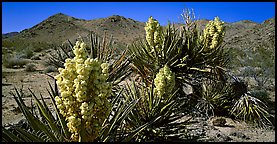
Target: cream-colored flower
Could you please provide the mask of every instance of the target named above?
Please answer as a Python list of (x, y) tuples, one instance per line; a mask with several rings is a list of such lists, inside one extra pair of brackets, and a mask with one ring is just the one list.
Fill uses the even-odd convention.
[(172, 93), (170, 92), (174, 89), (175, 83), (175, 75), (166, 64), (164, 67), (160, 69), (158, 75), (157, 73), (155, 80), (154, 78), (154, 82), (155, 86), (154, 91), (157, 95), (157, 96), (162, 97), (166, 95), (164, 94)]
[(225, 33), (224, 32), (224, 22), (220, 21), (221, 20), (217, 17), (215, 17), (214, 21), (210, 21), (206, 26), (204, 30), (203, 36), (201, 36), (201, 39), (204, 40), (205, 44), (209, 47), (212, 48), (216, 48), (223, 39)]
[(153, 47), (155, 47), (161, 43), (161, 31), (162, 29), (158, 21), (151, 16), (150, 18), (149, 16), (148, 22), (146, 22), (145, 30), (146, 32), (146, 39), (149, 45)]
[[(77, 41), (74, 47), (73, 51), (76, 56), (72, 59), (66, 59), (64, 64), (65, 68), (59, 68), (59, 74), (54, 78), (57, 80), (57, 84), (61, 94), (61, 98), (57, 96), (55, 99), (58, 108), (61, 114), (65, 117), (67, 121), (67, 125), (71, 133), (71, 137), (74, 141), (78, 140), (81, 122), (84, 121), (85, 127), (91, 140), (97, 137), (102, 127), (95, 127), (95, 125), (100, 126), (108, 115), (110, 113), (107, 111), (111, 106), (107, 99), (111, 92), (111, 84), (107, 83), (108, 73), (109, 67), (108, 63), (101, 62), (96, 59), (87, 58), (86, 44)], [(90, 123), (90, 125), (86, 124)]]

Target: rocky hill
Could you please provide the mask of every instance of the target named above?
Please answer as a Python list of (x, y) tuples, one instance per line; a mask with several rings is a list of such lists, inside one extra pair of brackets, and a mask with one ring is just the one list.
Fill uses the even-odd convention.
[(60, 13), (50, 16), (50, 17), (38, 24), (29, 29), (26, 29), (22, 31), (17, 35), (13, 37), (5, 37), (4, 38), (2, 34), (2, 38), (11, 40), (16, 39), (23, 39), (28, 41), (37, 42), (44, 42), (58, 44), (62, 43), (68, 39), (73, 40), (81, 36), (87, 36), (91, 32), (95, 33), (103, 37), (105, 33), (109, 36), (113, 35), (113, 37), (116, 42), (128, 43), (144, 35), (144, 23), (142, 22), (136, 21), (132, 19), (116, 15), (111, 16), (107, 18), (102, 18), (91, 20), (87, 20), (79, 19)]
[(11, 33), (2, 34), (2, 38), (7, 38), (15, 36), (20, 33), (18, 32), (9, 32)]
[(275, 17), (270, 19), (269, 19), (260, 24), (250, 21), (246, 20), (233, 23), (230, 23), (226, 25), (226, 29), (225, 43), (226, 41), (228, 47), (239, 48), (249, 48), (253, 49), (258, 46), (261, 45), (266, 45), (266, 47), (270, 48), (274, 48), (275, 46)]

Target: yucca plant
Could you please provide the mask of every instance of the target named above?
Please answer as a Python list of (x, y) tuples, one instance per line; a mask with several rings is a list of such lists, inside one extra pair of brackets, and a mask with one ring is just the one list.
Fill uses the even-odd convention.
[[(131, 100), (139, 100), (138, 104), (134, 108), (128, 116), (126, 123), (126, 127), (131, 130), (147, 123), (149, 123), (149, 126), (139, 132), (136, 137), (129, 140), (136, 141), (182, 141), (187, 133), (186, 128), (189, 122), (188, 122), (192, 117), (190, 108), (186, 107), (189, 103), (184, 97), (180, 97), (179, 88), (175, 84), (175, 75), (166, 64), (152, 79), (151, 85), (143, 82), (134, 82), (133, 80), (131, 85), (127, 84), (127, 87), (124, 94), (126, 101)], [(179, 119), (184, 118), (183, 121)]]
[[(119, 48), (114, 46), (114, 42), (112, 38), (113, 37), (107, 37), (105, 33), (104, 37), (102, 39), (97, 35), (93, 33), (90, 33), (87, 37), (83, 37), (78, 39), (80, 41), (87, 43), (87, 45), (86, 50), (88, 54), (87, 57), (90, 58), (96, 59), (96, 58), (101, 61), (107, 62), (109, 65), (109, 75), (107, 82), (112, 82), (113, 86), (115, 86), (119, 83), (125, 78), (130, 75), (131, 71), (129, 58), (126, 54), (127, 54), (128, 49), (123, 50), (123, 51)], [(50, 56), (47, 63), (53, 65), (57, 68), (64, 68), (64, 64), (66, 59), (70, 58), (70, 59), (74, 58), (75, 54), (74, 56), (73, 50), (74, 44), (69, 40), (67, 40), (68, 44), (61, 45), (55, 48), (55, 53), (50, 53)]]
[(249, 94), (251, 93), (246, 93), (242, 95), (241, 95), (240, 99), (236, 101), (236, 102), (233, 106), (231, 113), (233, 115), (237, 118), (241, 119), (245, 121), (253, 124), (260, 127), (265, 127), (269, 125), (272, 125), (271, 121), (268, 118), (272, 116), (273, 115), (269, 114), (266, 104), (257, 98), (254, 97)]
[(29, 110), (22, 98), (23, 94), (19, 92), (15, 87), (15, 90), (16, 94), (12, 93), (14, 97), (14, 98), (25, 118), (27, 119), (30, 129), (21, 129), (23, 128), (13, 126), (17, 134), (18, 135), (16, 135), (10, 131), (3, 127), (2, 126), (3, 141), (13, 141), (17, 142), (26, 141), (35, 141), (37, 142), (42, 141), (40, 142), (47, 141), (51, 142), (64, 141), (68, 141), (69, 139), (69, 133), (67, 127), (66, 129), (65, 120), (57, 111), (57, 108), (55, 104), (54, 97), (57, 93), (56, 89), (53, 89), (49, 82), (51, 93), (48, 89), (48, 92), (52, 101), (55, 107), (54, 106), (55, 113), (52, 113), (49, 108), (46, 104), (45, 99), (44, 99), (41, 94), (40, 97), (41, 101), (39, 101), (38, 96), (37, 96), (29, 89), (32, 95), (36, 102), (37, 109), (39, 112), (39, 114), (33, 112), (33, 111)]
[(230, 110), (230, 115), (235, 116), (233, 117), (238, 118), (259, 127), (265, 127), (273, 124), (272, 123), (269, 119), (273, 115), (269, 114), (267, 105), (261, 100), (251, 95), (251, 92), (248, 91), (247, 86), (244, 82), (239, 79), (235, 78), (234, 77), (235, 82), (233, 82), (232, 87), (232, 92), (230, 92), (230, 93), (234, 99), (234, 100), (232, 104), (232, 108)]
[(146, 81), (149, 85), (151, 82), (151, 78), (156, 74), (158, 70), (166, 65), (168, 65), (176, 75), (176, 83), (179, 88), (183, 87), (187, 84), (192, 85), (196, 85), (202, 81), (202, 78), (209, 78), (214, 80), (225, 81), (225, 71), (224, 67), (227, 65), (228, 59), (228, 50), (222, 46), (224, 46), (223, 42), (224, 30), (223, 22), (216, 18), (207, 25), (202, 33), (197, 26), (196, 22), (191, 21), (190, 17), (187, 17), (187, 23), (178, 30), (170, 24), (164, 29), (159, 25), (158, 21), (150, 17), (145, 27), (146, 33), (146, 39), (143, 39), (133, 44), (130, 49), (131, 60), (133, 69), (137, 74), (140, 74), (144, 81)]
[[(16, 94), (12, 93), (21, 111), (28, 122), (28, 126), (25, 128), (20, 127), (11, 125), (9, 129), (2, 126), (2, 141), (5, 142), (71, 142), (70, 133), (67, 127), (65, 118), (61, 115), (57, 107), (54, 96), (58, 94), (57, 85), (54, 89), (49, 82), (50, 90), (47, 89), (52, 103), (54, 107), (54, 112), (50, 110), (49, 106), (46, 103), (45, 98), (40, 95), (40, 101), (38, 96), (36, 95), (29, 89), (32, 95), (36, 102), (36, 110), (40, 113), (35, 113), (33, 112), (35, 108), (30, 110), (26, 105), (22, 98), (24, 94), (19, 92), (15, 87)], [(96, 140), (97, 141), (105, 142), (106, 141), (115, 141), (124, 140), (125, 137), (122, 136), (120, 132), (125, 129), (123, 123), (124, 120), (136, 104), (137, 100), (132, 101), (124, 102), (121, 97), (122, 89), (112, 100), (113, 107), (109, 110), (109, 115), (105, 121), (102, 126), (103, 128)], [(137, 133), (129, 133), (128, 135), (130, 139), (130, 137), (134, 137)], [(139, 131), (142, 127), (135, 130)]]
[[(177, 97), (177, 93), (178, 89), (173, 89), (175, 90), (170, 91), (161, 97), (158, 93), (154, 93), (156, 89), (154, 83), (150, 86), (143, 85), (143, 86), (132, 81), (131, 85), (127, 84), (124, 95), (127, 102), (128, 101), (139, 100), (137, 105), (135, 105), (133, 110), (131, 111), (126, 120), (126, 126), (128, 131), (127, 132), (137, 128), (142, 125), (148, 124), (149, 125), (142, 130), (134, 137), (127, 140), (143, 142), (157, 141), (181, 141), (182, 137), (186, 134), (186, 127), (189, 121), (192, 117), (188, 116), (189, 110), (183, 114), (183, 110), (179, 108), (186, 104), (184, 101)], [(187, 119), (183, 121), (177, 121), (181, 118), (187, 116)]]
[(194, 93), (195, 97), (198, 97), (197, 102), (195, 106), (199, 112), (203, 113), (204, 115), (208, 117), (217, 115), (218, 116), (229, 116), (229, 114), (231, 110), (233, 105), (239, 98), (238, 94), (239, 90), (237, 89), (236, 89), (235, 85), (238, 86), (238, 84), (229, 82), (224, 84), (220, 83), (221, 82), (214, 81), (207, 79), (205, 79), (199, 87), (195, 88), (195, 92)]
[(217, 83), (210, 81), (204, 81), (201, 87), (197, 91), (198, 96), (200, 96), (197, 103), (196, 108), (207, 116), (215, 116), (213, 115), (222, 116), (229, 116), (243, 120), (243, 121), (251, 123), (257, 126), (263, 127), (265, 126), (272, 125), (270, 120), (268, 118), (273, 116), (269, 114), (266, 104), (261, 100), (252, 96), (250, 92), (247, 89), (247, 85), (242, 81), (236, 77), (232, 76), (233, 81), (230, 81), (223, 86), (217, 84)]
[[(218, 17), (208, 23), (202, 33), (197, 26), (197, 22), (192, 20), (194, 18), (188, 9), (184, 14), (185, 25), (178, 30), (170, 24), (165, 28), (163, 28), (159, 25), (158, 21), (150, 17), (145, 27), (146, 34), (146, 38), (134, 43), (131, 47), (129, 53), (131, 57), (132, 66), (135, 73), (141, 76), (148, 86), (152, 84), (152, 80), (161, 68), (167, 65), (175, 75), (176, 85), (180, 90), (178, 95), (189, 101), (191, 108), (195, 107), (209, 116), (215, 114), (228, 116), (233, 106), (246, 91), (242, 89), (238, 90), (237, 87), (242, 83), (232, 83), (228, 82), (227, 70), (224, 68), (228, 65), (229, 59), (229, 49), (224, 46), (223, 39), (225, 32), (224, 22), (221, 22)], [(187, 95), (186, 91), (182, 91), (185, 86), (189, 85), (193, 87), (193, 94)], [(253, 116), (254, 113), (248, 114)], [(211, 83), (206, 84), (207, 81)], [(203, 84), (205, 88), (203, 89)]]
[[(116, 108), (112, 104), (112, 99), (117, 98), (119, 94), (117, 84), (121, 82), (130, 72), (128, 66), (128, 59), (125, 57), (126, 51), (116, 60), (111, 59), (112, 50), (109, 48), (104, 40), (101, 46), (97, 41), (97, 37), (93, 40), (91, 36), (92, 46), (88, 54), (87, 46), (83, 42), (77, 41), (72, 50), (74, 54), (74, 58), (67, 58), (63, 64), (65, 68), (59, 68), (59, 74), (54, 77), (57, 81), (58, 90), (54, 94), (55, 105), (58, 110), (57, 113), (64, 119), (63, 122), (62, 128), (66, 129), (70, 133), (70, 137), (63, 138), (62, 136), (58, 135), (58, 140), (52, 133), (52, 131), (48, 130), (49, 126), (52, 128), (53, 124), (51, 122), (48, 127), (39, 121), (40, 120), (34, 121), (37, 125), (42, 125), (38, 128), (36, 127), (32, 128), (38, 131), (41, 128), (46, 129), (46, 134), (49, 134), (50, 141), (93, 141), (112, 140), (116, 138), (105, 138), (112, 135), (117, 135), (115, 131), (118, 124), (122, 124), (123, 119), (128, 113), (136, 101), (132, 101), (127, 104), (123, 103), (120, 104), (116, 103)], [(28, 116), (31, 114), (27, 113), (29, 123), (33, 123), (32, 121), (34, 116)], [(18, 105), (24, 105), (23, 101), (19, 101)], [(119, 111), (111, 111), (112, 107)], [(43, 115), (46, 110), (41, 110)], [(105, 128), (101, 125), (105, 122)], [(47, 115), (47, 121), (49, 122), (48, 117), (52, 117)], [(22, 111), (24, 114), (26, 110), (23, 109)], [(38, 100), (36, 99), (38, 104), (40, 104)], [(108, 132), (104, 130), (108, 128)], [(107, 123), (112, 121), (112, 124)], [(105, 132), (101, 132), (103, 129)]]

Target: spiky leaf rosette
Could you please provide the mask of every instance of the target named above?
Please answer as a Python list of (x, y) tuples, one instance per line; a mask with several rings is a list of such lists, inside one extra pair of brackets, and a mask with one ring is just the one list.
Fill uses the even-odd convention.
[(268, 124), (272, 125), (271, 121), (267, 118), (271, 116), (268, 111), (267, 106), (260, 100), (259, 99), (252, 96), (248, 93), (244, 93), (246, 94), (241, 95), (240, 99), (236, 101), (232, 108), (231, 113), (233, 115), (237, 118), (239, 118), (247, 122), (249, 122), (262, 127), (270, 125)]
[(239, 98), (234, 92), (234, 88), (233, 84), (229, 83), (227, 83), (223, 86), (218, 82), (206, 79), (203, 79), (202, 84), (194, 88), (194, 95), (199, 98), (197, 99), (196, 99), (194, 103), (196, 103), (195, 107), (196, 107), (198, 111), (209, 117), (210, 116), (218, 115), (223, 116), (229, 116), (229, 112), (230, 112), (233, 105)]
[[(23, 100), (24, 94), (22, 91), (18, 91), (15, 87), (16, 94), (12, 93), (14, 96), (16, 102), (27, 121), (27, 127), (19, 125), (10, 125), (2, 127), (2, 141), (7, 142), (70, 142), (72, 141), (70, 133), (65, 119), (60, 113), (55, 101), (55, 96), (59, 94), (56, 83), (54, 88), (49, 84), (51, 91), (52, 92), (48, 91), (53, 104), (54, 112), (49, 110), (52, 108), (47, 105), (44, 96), (40, 95), (40, 99), (29, 89), (32, 95), (36, 102), (36, 106), (31, 105), (31, 109), (27, 106), (26, 101)], [(108, 118), (104, 120), (103, 126), (101, 125), (102, 129), (95, 141), (105, 142), (108, 141), (120, 141), (127, 140), (137, 135), (136, 132), (147, 127), (150, 124), (145, 124), (131, 132), (127, 133), (128, 137), (121, 134), (126, 128), (124, 124), (125, 119), (132, 109), (137, 104), (138, 100), (132, 100), (127, 102), (123, 101), (122, 96), (122, 89), (116, 96), (112, 98), (111, 103), (114, 106), (108, 110), (109, 114)], [(85, 141), (85, 139), (78, 139), (81, 141)], [(83, 105), (84, 109), (87, 106)]]
[(184, 107), (186, 104), (186, 102), (178, 96), (178, 91), (179, 89), (175, 87), (175, 75), (170, 69), (167, 65), (160, 69), (152, 83), (152, 85), (140, 85), (134, 82), (131, 86), (127, 85), (128, 86), (124, 94), (126, 101), (130, 100), (134, 100), (138, 99), (139, 101), (132, 111), (128, 117), (126, 126), (129, 127), (130, 131), (140, 126), (145, 124), (149, 124), (149, 126), (139, 132), (137, 136), (131, 139), (137, 141), (167, 141), (180, 139), (179, 133), (185, 133), (185, 124), (189, 121), (177, 122), (175, 121), (179, 119), (189, 113), (189, 111), (184, 112), (180, 107)]

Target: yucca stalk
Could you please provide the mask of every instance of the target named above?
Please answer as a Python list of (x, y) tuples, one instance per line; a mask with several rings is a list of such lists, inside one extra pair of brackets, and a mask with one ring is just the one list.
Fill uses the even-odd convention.
[[(56, 96), (55, 98), (58, 108), (63, 116), (66, 118), (68, 128), (71, 134), (71, 139), (74, 141), (94, 141), (98, 136), (102, 128), (101, 125), (108, 114), (108, 109), (112, 106), (109, 100), (110, 96), (113, 96), (111, 88), (116, 89), (117, 84), (123, 80), (124, 76), (128, 75), (127, 67), (128, 69), (128, 60), (123, 61), (125, 57), (125, 52), (121, 55), (117, 61), (112, 60), (111, 57), (112, 52), (109, 48), (104, 39), (102, 46), (97, 42), (97, 38), (94, 39), (90, 38), (92, 43), (90, 51), (85, 43), (81, 41), (77, 41), (73, 48), (74, 58), (65, 59), (64, 68), (59, 68), (59, 74), (55, 78), (61, 94), (59, 95), (62, 97)], [(121, 73), (117, 71), (121, 69)], [(109, 68), (112, 67), (112, 70)]]

